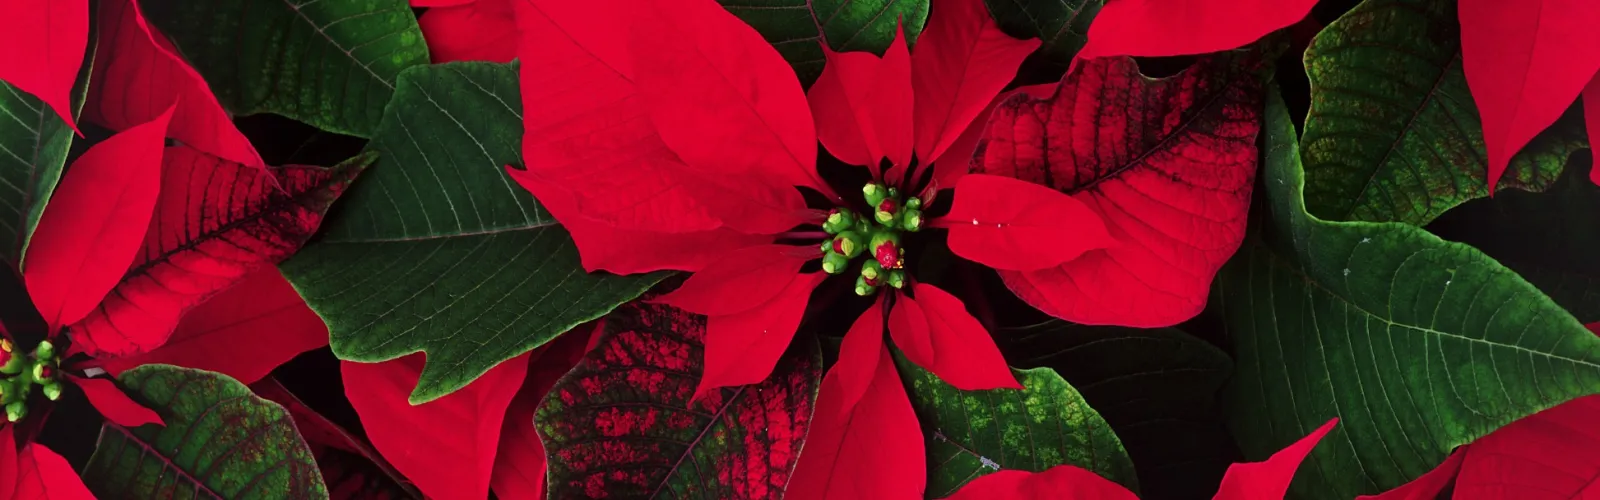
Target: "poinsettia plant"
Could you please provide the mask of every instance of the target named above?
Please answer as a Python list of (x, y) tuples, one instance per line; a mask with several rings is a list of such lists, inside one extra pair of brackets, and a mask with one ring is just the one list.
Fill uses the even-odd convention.
[(17, 498), (791, 498), (1509, 498), (1582, 496), (1600, 475), (1588, 420), (1600, 384), (1600, 274), (1600, 182), (1587, 149), (1600, 126), (1600, 7), (1577, 1), (1397, 0), (587, 0), (13, 0), (0, 5), (0, 81), (0, 388), (0, 491)]

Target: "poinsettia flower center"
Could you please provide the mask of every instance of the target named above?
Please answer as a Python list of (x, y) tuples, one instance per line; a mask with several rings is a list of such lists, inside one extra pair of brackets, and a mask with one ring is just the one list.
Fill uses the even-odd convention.
[[(822, 269), (829, 274), (844, 274), (853, 269), (857, 270), (855, 290), (858, 295), (869, 296), (885, 285), (900, 289), (906, 282), (902, 234), (917, 231), (922, 227), (922, 200), (914, 196), (903, 198), (898, 189), (875, 183), (867, 183), (862, 190), (867, 206), (873, 207), (872, 215), (856, 214), (847, 208), (837, 208), (831, 211), (822, 226), (829, 238), (822, 244)], [(865, 257), (859, 265), (852, 262), (864, 253)]]
[(27, 416), (27, 402), (36, 386), (47, 399), (53, 401), (59, 398), (62, 390), (60, 383), (60, 356), (51, 341), (41, 341), (31, 353), (16, 352), (16, 346), (8, 339), (0, 339), (0, 351), (5, 358), (4, 364), (0, 366), (0, 405), (4, 406), (6, 418), (9, 422), (18, 422)]

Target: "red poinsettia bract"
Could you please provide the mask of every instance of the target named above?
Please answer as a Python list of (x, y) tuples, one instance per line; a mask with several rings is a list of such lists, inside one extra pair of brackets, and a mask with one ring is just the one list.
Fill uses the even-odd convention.
[(427, 42), (431, 58), (434, 63), (458, 61), (488, 61), (505, 63), (515, 59), (517, 47), (517, 34), (511, 6), (513, 0), (410, 0), (411, 7), (428, 8), (417, 20)]

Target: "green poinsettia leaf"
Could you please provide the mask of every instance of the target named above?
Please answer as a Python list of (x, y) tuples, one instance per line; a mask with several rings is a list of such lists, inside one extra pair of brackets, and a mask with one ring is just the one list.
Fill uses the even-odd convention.
[(551, 388), (533, 418), (549, 459), (548, 488), (550, 498), (760, 499), (781, 497), (805, 444), (822, 375), (822, 357), (813, 337), (798, 338), (764, 381), (756, 384), (715, 389), (691, 401), (703, 371), (706, 318), (665, 305), (634, 302), (619, 309), (605, 320), (605, 332), (591, 352)]
[(1345, 499), (1392, 489), (1431, 470), (1454, 449), (1515, 420), (1574, 398), (1600, 391), (1600, 339), (1521, 277), (1470, 246), (1444, 241), (1421, 229), (1404, 223), (1338, 222), (1321, 220), (1307, 213), (1301, 194), (1304, 182), (1293, 125), (1274, 91), (1264, 127), (1265, 183), (1270, 215), (1220, 273), (1211, 294), (1236, 349), (1236, 374), (1227, 387), (1230, 425), (1247, 459), (1261, 460), (1335, 416), (1341, 423), (1299, 470), (1293, 487), (1299, 497)]
[[(19, 263), (51, 195), (60, 178), (73, 141), (73, 131), (56, 113), (37, 98), (0, 80), (0, 258)], [(72, 95), (74, 113), (84, 104), (96, 45), (97, 30), (91, 30), (91, 40)]]
[(988, 9), (1002, 30), (1013, 37), (1021, 39), (1038, 38), (1043, 42), (1032, 56), (1064, 70), (1087, 41), (1087, 29), (1104, 4), (1104, 0), (985, 0)]
[(282, 406), (254, 395), (246, 386), (222, 374), (167, 365), (146, 365), (122, 373), (117, 379), (131, 398), (148, 406), (163, 418), (164, 426), (151, 424), (129, 429), (110, 423), (103, 425), (97, 448), (82, 472), (84, 483), (99, 499), (194, 498), (259, 499), (325, 499), (329, 497), (315, 460), (288, 412)]
[(1087, 326), (1053, 320), (1040, 324), (1001, 330), (996, 336), (1003, 354), (1012, 365), (1023, 368), (1046, 367), (1056, 370), (1111, 427), (1132, 460), (1141, 484), (1141, 498), (1148, 500), (1191, 498), (1196, 491), (1214, 491), (1228, 466), (1235, 462), (1237, 453), (1224, 424), (1217, 395), (1234, 371), (1229, 355), (1209, 344), (1174, 328), (1143, 329), (1111, 326)]
[(1584, 323), (1600, 322), (1600, 249), (1600, 189), (1589, 178), (1592, 162), (1579, 155), (1566, 169), (1554, 185), (1543, 193), (1509, 192), (1467, 203), (1446, 213), (1429, 226), (1429, 230), (1444, 238), (1470, 244), (1515, 271)]
[[(1487, 196), (1487, 164), (1480, 120), (1463, 71), (1455, 0), (1367, 0), (1328, 26), (1315, 38), (1304, 56), (1313, 95), (1302, 142), (1307, 182), (1305, 200), (1311, 214), (1327, 220), (1399, 221), (1422, 226), (1450, 208), (1472, 199)], [(1542, 191), (1556, 180), (1569, 154), (1587, 145), (1575, 116), (1544, 132), (1513, 158), (1498, 187)]]
[(429, 54), (415, 16), (406, 0), (215, 0), (200, 2), (139, 0), (148, 21), (168, 36), (184, 58), (204, 77), (220, 103), (231, 113), (243, 115), (267, 112), (286, 116), (332, 132), (369, 138), (381, 119), (403, 69), (429, 63)]
[(280, 268), (329, 326), (331, 348), (342, 359), (376, 363), (424, 350), (428, 360), (410, 400), (416, 403), (430, 401), (465, 386), (497, 364), (532, 349), (642, 293), (662, 277), (661, 273), (625, 277), (584, 271), (571, 238), (529, 195), (503, 172), (506, 165), (520, 165), (521, 106), (515, 65), (468, 62), (411, 68), (399, 77), (394, 99), (367, 149), (379, 152), (379, 160), (336, 207), (325, 224), (326, 238), (308, 245)]
[(972, 480), (1003, 469), (1040, 472), (1057, 465), (1071, 465), (1087, 469), (1137, 492), (1138, 482), (1132, 464), (1116, 434), (1080, 394), (1051, 368), (1012, 370), (1025, 389), (1001, 389), (977, 391), (960, 391), (897, 353), (896, 363), (926, 438), (928, 465), (927, 498), (943, 498), (951, 495)]
[(929, 0), (719, 0), (723, 7), (756, 29), (794, 68), (803, 85), (808, 86), (820, 76), (825, 60), (820, 40), (825, 39), (833, 51), (868, 51), (881, 55), (895, 39), (897, 28), (903, 24), (908, 42), (914, 42), (925, 24), (929, 9)]

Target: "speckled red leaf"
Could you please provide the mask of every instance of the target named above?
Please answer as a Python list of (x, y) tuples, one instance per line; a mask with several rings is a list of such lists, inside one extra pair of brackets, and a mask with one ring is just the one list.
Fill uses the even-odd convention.
[(275, 379), (269, 377), (249, 385), (256, 395), (282, 405), (288, 412), (315, 457), (332, 500), (422, 500), (421, 494), (383, 459), (364, 439), (352, 434), (306, 405)]
[(11, 500), (95, 500), (95, 496), (90, 492), (68, 462), (64, 458), (40, 444), (32, 442), (18, 453), (16, 490), (7, 498)]
[(530, 359), (530, 367), (521, 389), (507, 409), (490, 484), (497, 497), (507, 499), (527, 498), (532, 499), (545, 498), (545, 478), (547, 471), (547, 459), (544, 446), (537, 433), (534, 417), (545, 395), (565, 374), (581, 360), (590, 341), (596, 339), (603, 325), (592, 327), (584, 325), (535, 350)]
[(927, 462), (921, 429), (887, 347), (881, 345), (874, 355), (874, 369), (867, 389), (852, 406), (846, 406), (841, 372), (833, 371), (824, 379), (807, 442), (784, 497), (789, 500), (854, 500), (858, 499), (901, 500), (921, 499), (927, 483)]
[(71, 92), (84, 59), (89, 33), (89, 0), (10, 0), (0, 5), (0, 45), (9, 49), (0, 51), (0, 79), (38, 98), (52, 108), (72, 129), (77, 130), (75, 115), (71, 107)]
[(661, 304), (635, 303), (623, 306), (606, 319), (606, 332), (595, 348), (546, 397), (535, 418), (550, 457), (549, 485), (551, 498), (710, 498), (723, 499), (766, 498), (776, 496), (788, 483), (811, 422), (812, 407), (820, 380), (821, 362), (813, 341), (798, 342), (763, 383), (717, 390), (691, 403), (702, 368), (706, 319)]
[(206, 300), (183, 315), (168, 341), (155, 350), (129, 357), (106, 360), (103, 367), (114, 375), (143, 364), (162, 363), (224, 373), (246, 384), (254, 383), (283, 363), (302, 353), (328, 344), (328, 329), (319, 316), (309, 307), (275, 267), (265, 267), (249, 273), (237, 284)]
[(945, 500), (1049, 500), (1066, 498), (1076, 500), (1137, 500), (1137, 496), (1125, 488), (1090, 471), (1070, 465), (1059, 465), (1040, 472), (1031, 472), (1019, 470), (1005, 470), (985, 475), (971, 481)]
[(421, 405), (410, 405), (408, 396), (421, 373), (423, 354), (416, 354), (380, 363), (341, 362), (341, 369), (347, 397), (360, 417), (362, 425), (375, 448), (427, 496), (442, 499), (485, 498), (488, 491), (505, 413), (525, 377), (529, 355), (525, 354), (501, 363), (461, 390)]
[(1600, 70), (1600, 31), (1593, 28), (1600, 24), (1600, 3), (1587, 0), (1533, 0), (1514, 2), (1494, 0), (1460, 0), (1458, 15), (1461, 27), (1461, 50), (1462, 66), (1474, 101), (1481, 116), (1488, 164), (1488, 185), (1491, 193), (1513, 156), (1568, 109), (1582, 90)]
[(424, 35), (432, 61), (438, 63), (457, 61), (487, 61), (504, 63), (516, 58), (517, 34), (510, 0), (479, 0), (460, 5), (431, 8), (418, 18), (418, 23)]
[(1130, 58), (1088, 59), (1060, 82), (1053, 97), (1040, 99), (1024, 93), (1014, 94), (991, 112), (987, 138), (979, 143), (973, 172), (1007, 176), (1051, 187), (1075, 197), (1099, 214), (1117, 245), (1088, 252), (1058, 267), (1027, 272), (1001, 271), (1005, 283), (1023, 300), (1048, 314), (1077, 323), (1150, 327), (1174, 324), (1196, 315), (1204, 306), (1212, 277), (1242, 242), (1258, 156), (1255, 138), (1260, 127), (1265, 65), (1258, 50), (1242, 50), (1204, 57), (1180, 74), (1159, 81), (1145, 78)]
[(143, 244), (132, 265), (98, 307), (72, 328), (87, 353), (100, 357), (122, 357), (149, 351), (165, 343), (184, 312), (242, 279), (248, 273), (278, 263), (299, 249), (318, 227), (326, 210), (373, 158), (364, 155), (333, 168), (290, 166), (261, 170), (230, 162), (182, 146), (167, 149), (161, 177), (161, 192)]
[(169, 106), (176, 106), (167, 135), (191, 147), (228, 160), (256, 167), (263, 167), (264, 163), (247, 138), (234, 126), (202, 77), (177, 55), (173, 45), (155, 27), (148, 24), (140, 13), (135, 0), (112, 0), (98, 3), (97, 21), (100, 30), (94, 62), (93, 79), (84, 107), (84, 118), (113, 130), (121, 130), (150, 120)]
[(1456, 477), (1465, 454), (1465, 448), (1458, 448), (1437, 467), (1425, 474), (1405, 484), (1380, 494), (1358, 496), (1355, 500), (1434, 500)]
[(1338, 418), (1333, 418), (1306, 436), (1277, 452), (1263, 462), (1235, 463), (1227, 469), (1214, 500), (1278, 500), (1283, 499), (1295, 474), (1301, 463), (1320, 441), (1338, 422)]
[(1107, 3), (1096, 16), (1087, 34), (1088, 41), (1078, 53), (1078, 57), (1135, 56), (1155, 57), (1202, 54), (1233, 49), (1249, 44), (1272, 32), (1291, 25), (1306, 17), (1318, 0), (1115, 0)]

